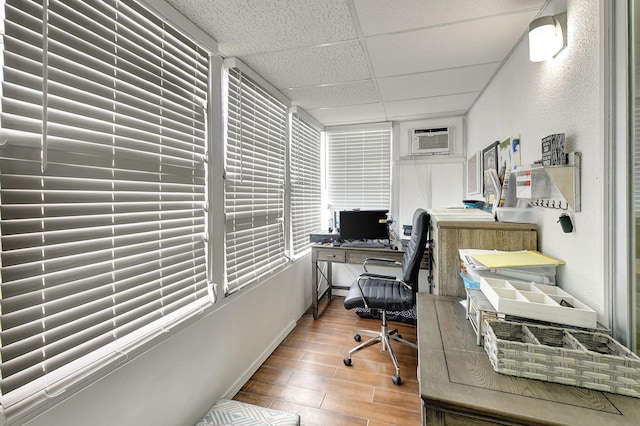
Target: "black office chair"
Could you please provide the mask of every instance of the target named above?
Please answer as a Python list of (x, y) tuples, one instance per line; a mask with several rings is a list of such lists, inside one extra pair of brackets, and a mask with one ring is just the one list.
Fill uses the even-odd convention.
[[(365, 261), (364, 268), (365, 272), (352, 284), (344, 301), (345, 309), (351, 309), (361, 307), (380, 310), (382, 319), (381, 331), (360, 330), (356, 331), (354, 338), (357, 342), (361, 342), (361, 334), (373, 335), (373, 337), (350, 350), (348, 354), (344, 359), (344, 364), (348, 366), (352, 365), (351, 354), (375, 343), (381, 342), (383, 350), (388, 350), (395, 367), (396, 374), (391, 377), (394, 384), (400, 385), (401, 381), (399, 365), (393, 349), (390, 344), (390, 339), (417, 349), (416, 344), (402, 338), (396, 329), (389, 331), (387, 323), (386, 311), (398, 311), (410, 309), (415, 306), (420, 266), (427, 244), (430, 216), (424, 209), (417, 209), (413, 216), (412, 233), (401, 263), (390, 259), (378, 258), (370, 258)], [(369, 273), (366, 266), (368, 262), (389, 263), (402, 267), (402, 279), (393, 276)]]

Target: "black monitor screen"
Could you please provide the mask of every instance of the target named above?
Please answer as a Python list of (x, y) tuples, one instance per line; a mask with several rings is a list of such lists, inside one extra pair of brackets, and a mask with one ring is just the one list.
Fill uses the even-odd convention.
[(363, 211), (355, 210), (353, 211), (340, 211), (340, 239), (344, 241), (359, 240), (389, 239), (387, 221), (387, 210)]

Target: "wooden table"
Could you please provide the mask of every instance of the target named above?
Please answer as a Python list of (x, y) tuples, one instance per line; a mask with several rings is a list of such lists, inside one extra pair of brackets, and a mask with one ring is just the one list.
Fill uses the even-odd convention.
[[(318, 319), (318, 308), (319, 300), (326, 294), (329, 300), (332, 296), (332, 289), (347, 289), (351, 286), (341, 286), (333, 285), (332, 278), (332, 263), (364, 264), (365, 259), (373, 257), (392, 259), (401, 263), (404, 252), (401, 250), (395, 250), (388, 248), (373, 248), (351, 247), (333, 246), (330, 244), (317, 244), (312, 246), (311, 262), (312, 260), (312, 278), (311, 282), (312, 286), (312, 306), (314, 319)], [(429, 269), (428, 256), (426, 253), (420, 266), (423, 269)], [(319, 262), (327, 264), (326, 274), (320, 269)], [(320, 290), (320, 284), (325, 281), (327, 286), (324, 290)], [(321, 276), (324, 280), (319, 279)]]
[(476, 336), (470, 324), (465, 318), (465, 309), (459, 302), (461, 298), (423, 294), (418, 294), (417, 307), (420, 392), (423, 404), (422, 425), (480, 425), (503, 424), (550, 425), (640, 425), (640, 399), (576, 387), (510, 376), (497, 373), (493, 370), (483, 347), (476, 345)]

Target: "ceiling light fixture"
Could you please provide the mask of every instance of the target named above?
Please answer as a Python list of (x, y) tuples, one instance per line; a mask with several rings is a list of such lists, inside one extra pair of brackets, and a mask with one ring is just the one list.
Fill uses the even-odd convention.
[(566, 45), (566, 13), (557, 15), (541, 17), (536, 19), (529, 24), (529, 54), (531, 62), (541, 62), (556, 56)]

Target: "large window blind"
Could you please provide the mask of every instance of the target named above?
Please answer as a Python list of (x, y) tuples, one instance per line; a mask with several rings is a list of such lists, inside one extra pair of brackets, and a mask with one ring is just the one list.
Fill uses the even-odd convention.
[(353, 209), (390, 209), (391, 173), (391, 123), (386, 123), (356, 127), (349, 127), (341, 129), (328, 129), (325, 134), (327, 150), (326, 180), (328, 202), (332, 210)]
[(208, 55), (177, 32), (130, 0), (42, 1), (6, 0), (3, 6), (4, 20), (2, 62), (1, 133), (5, 142), (0, 149), (1, 312), (0, 317), (1, 356), (0, 401), (6, 414), (21, 401), (26, 406), (61, 392), (68, 385), (116, 359), (125, 359), (128, 351), (209, 303), (204, 237), (206, 232), (206, 112)]
[(289, 165), (290, 187), (290, 204), (292, 236), (292, 250), (294, 255), (300, 254), (310, 246), (309, 234), (321, 230), (321, 130), (302, 114), (294, 111), (291, 115), (291, 144)]
[(250, 283), (260, 276), (285, 263), (284, 202), (285, 169), (287, 134), (287, 106), (257, 84), (239, 68), (227, 69), (226, 153), (225, 169), (226, 261), (226, 274), (225, 293), (228, 294)]

